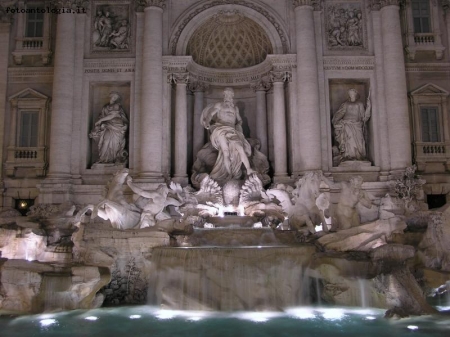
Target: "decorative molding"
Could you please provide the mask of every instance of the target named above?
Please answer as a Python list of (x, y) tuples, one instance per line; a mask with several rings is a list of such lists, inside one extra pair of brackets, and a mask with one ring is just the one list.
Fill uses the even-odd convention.
[(325, 70), (373, 70), (375, 66), (374, 63), (374, 58), (371, 56), (349, 57), (337, 57), (333, 56), (331, 57), (324, 57), (323, 65)]
[(405, 1), (403, 0), (370, 0), (369, 3), (369, 8), (372, 10), (377, 11), (386, 6), (392, 6), (390, 5), (399, 6)]
[(52, 5), (58, 8), (68, 8), (76, 10), (78, 8), (86, 8), (86, 9), (90, 7), (90, 1), (86, 0), (52, 0)]
[(8, 83), (53, 83), (53, 67), (15, 67), (8, 69)]
[(318, 11), (322, 9), (323, 1), (324, 0), (292, 0), (293, 7), (295, 8), (301, 6), (308, 6), (313, 7), (314, 10)]
[(135, 1), (136, 7), (136, 11), (143, 11), (145, 8), (150, 7), (158, 7), (162, 9), (165, 9), (166, 5), (166, 0), (137, 0)]
[(285, 54), (283, 55), (269, 55), (268, 54), (267, 59), (272, 65), (272, 70), (275, 71), (289, 71), (296, 68), (297, 66), (297, 62), (296, 64), (297, 59), (297, 55), (295, 54)]
[(281, 72), (275, 71), (271, 71), (270, 74), (270, 80), (272, 83), (279, 82), (290, 82), (292, 78), (292, 75), (290, 71)]
[(255, 92), (258, 91), (266, 91), (270, 89), (271, 85), (271, 83), (267, 80), (270, 80), (270, 78), (265, 78), (258, 81), (252, 82), (250, 85), (250, 86)]
[(94, 60), (90, 59), (84, 61), (84, 73), (110, 73), (127, 72), (134, 73), (135, 69), (135, 59), (96, 59)]
[(188, 87), (190, 91), (195, 92), (205, 92), (209, 87), (209, 85), (203, 82), (199, 81), (191, 81), (188, 83)]
[(188, 72), (185, 72), (181, 73), (170, 73), (168, 76), (168, 81), (169, 83), (180, 84), (188, 84), (189, 80), (189, 74)]
[(174, 36), (170, 43), (171, 54), (176, 55), (176, 50), (180, 36), (182, 32), (188, 23), (192, 20), (199, 14), (204, 11), (212, 7), (223, 5), (231, 4), (243, 6), (254, 10), (265, 17), (273, 26), (276, 30), (282, 43), (283, 53), (288, 53), (288, 40), (281, 26), (273, 16), (264, 8), (256, 4), (252, 1), (238, 0), (213, 0), (206, 3), (192, 11), (180, 24), (176, 29)]
[(406, 72), (441, 72), (450, 73), (450, 63), (406, 63), (405, 68), (406, 66)]
[(188, 70), (187, 68), (189, 63), (193, 61), (191, 56), (163, 56), (163, 63), (162, 61), (163, 66), (162, 69), (167, 72), (187, 72)]

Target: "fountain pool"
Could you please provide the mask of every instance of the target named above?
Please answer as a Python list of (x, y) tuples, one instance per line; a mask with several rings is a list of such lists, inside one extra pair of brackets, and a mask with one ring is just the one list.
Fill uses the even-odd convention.
[(62, 336), (69, 337), (106, 336), (110, 337), (121, 336), (201, 336), (240, 336), (251, 337), (279, 336), (362, 337), (395, 337), (441, 337), (450, 335), (450, 315), (423, 316), (399, 320), (388, 320), (383, 318), (384, 310), (364, 308), (310, 307), (298, 307), (287, 309), (282, 312), (230, 312), (181, 311), (165, 310), (148, 306), (128, 306), (130, 307), (104, 308), (85, 311), (79, 310), (67, 312), (14, 317), (0, 316), (1, 336), (14, 337), (32, 336), (39, 337)]

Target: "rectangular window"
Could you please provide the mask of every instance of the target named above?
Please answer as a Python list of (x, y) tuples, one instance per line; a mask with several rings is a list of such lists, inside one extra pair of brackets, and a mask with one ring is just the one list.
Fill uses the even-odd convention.
[(438, 113), (437, 107), (422, 107), (421, 110), (422, 132), (422, 142), (440, 142), (439, 124)]
[(45, 8), (41, 7), (29, 7), (27, 8), (26, 27), (26, 37), (43, 37), (44, 14), (43, 12)]
[(39, 111), (21, 111), (20, 118), (20, 122), (19, 147), (38, 147), (38, 125)]
[(412, 0), (412, 7), (414, 26), (414, 33), (431, 33), (430, 16), (430, 5), (429, 0)]

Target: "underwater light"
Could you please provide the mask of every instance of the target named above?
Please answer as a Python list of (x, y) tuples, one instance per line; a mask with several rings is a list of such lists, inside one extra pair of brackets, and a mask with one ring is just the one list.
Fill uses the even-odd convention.
[(411, 330), (417, 330), (420, 328), (418, 326), (412, 325), (408, 325), (407, 328)]
[(129, 318), (132, 319), (137, 319), (141, 318), (141, 315), (130, 315)]
[(302, 319), (312, 319), (316, 318), (316, 315), (315, 315), (313, 310), (312, 309), (304, 308), (292, 308), (286, 310), (286, 313), (294, 317)]
[(374, 320), (377, 318), (373, 316), (366, 316), (366, 319), (369, 320)]
[(87, 316), (89, 317), (85, 317), (85, 320), (95, 321), (98, 320), (98, 317), (94, 316)]
[(281, 315), (280, 313), (262, 312), (244, 312), (236, 314), (238, 315), (235, 316), (240, 319), (248, 320), (254, 322), (261, 323), (269, 321), (269, 319), (274, 318)]
[(44, 319), (40, 321), (41, 326), (49, 326), (58, 322), (54, 319)]
[(156, 314), (155, 317), (161, 320), (170, 319), (174, 318), (176, 316), (175, 311), (167, 310), (163, 311), (161, 311)]
[(320, 312), (322, 312), (322, 317), (329, 320), (337, 320), (342, 319), (345, 315), (344, 310), (342, 309), (321, 309)]

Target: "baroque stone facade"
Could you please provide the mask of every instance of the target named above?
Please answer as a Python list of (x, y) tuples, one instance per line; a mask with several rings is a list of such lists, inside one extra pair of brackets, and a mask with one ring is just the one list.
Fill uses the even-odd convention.
[[(99, 203), (106, 175), (127, 167), (136, 185), (148, 191), (170, 177), (183, 185), (190, 184), (191, 168), (211, 135), (199, 122), (204, 107), (220, 100), (224, 87), (234, 88), (234, 100), (242, 119), (242, 133), (269, 161), (271, 182), (291, 183), (308, 170), (321, 170), (336, 181), (347, 180), (355, 171), (374, 186), (392, 181), (413, 162), (427, 182), (424, 187), (428, 194), (446, 194), (450, 189), (450, 128), (448, 120), (450, 17), (447, 1), (427, 1), (430, 32), (414, 32), (411, 1), (338, 0), (306, 1), (249, 1), (243, 0), (173, 1), (111, 0), (79, 1), (27, 1), (3, 1), (0, 7), (0, 38), (3, 47), (0, 53), (0, 116), (1, 158), (2, 208), (14, 208), (18, 199), (35, 199), (35, 203)], [(339, 132), (338, 143), (333, 116), (348, 98), (349, 89), (356, 90), (364, 110), (370, 94), (371, 113), (357, 134)], [(98, 123), (99, 115), (111, 92), (119, 92), (122, 115)], [(336, 161), (336, 147), (344, 154), (350, 151), (341, 144), (361, 144), (359, 151), (363, 156), (352, 156), (351, 164)], [(94, 130), (106, 140), (117, 140), (110, 144), (88, 136)], [(36, 17), (30, 16), (30, 9), (52, 9)], [(113, 138), (113, 125), (124, 129)], [(110, 151), (115, 145), (121, 152)]]

